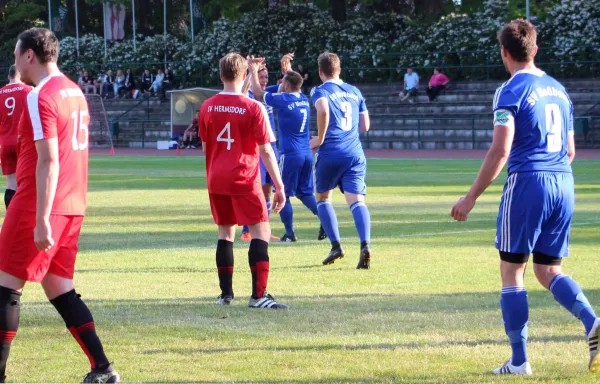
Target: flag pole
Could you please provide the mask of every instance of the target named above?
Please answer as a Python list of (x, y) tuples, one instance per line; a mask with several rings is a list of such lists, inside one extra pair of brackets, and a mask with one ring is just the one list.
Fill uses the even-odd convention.
[(194, 42), (194, 13), (193, 4), (193, 0), (190, 0), (190, 8), (191, 26), (191, 39), (192, 45)]
[(52, 7), (51, 0), (48, 0), (48, 13), (49, 21), (48, 26), (49, 24), (49, 28), (52, 32)]
[(132, 0), (132, 6), (133, 30), (133, 46), (135, 52), (137, 50), (136, 43), (136, 27), (135, 8), (135, 0)]
[(75, 12), (76, 34), (76, 38), (77, 52), (77, 56), (81, 55), (80, 54), (80, 46), (79, 33), (78, 14), (78, 0), (74, 0), (75, 4)]
[(104, 29), (104, 44), (105, 56), (105, 60), (107, 57), (107, 39), (106, 20), (106, 2), (103, 2)]

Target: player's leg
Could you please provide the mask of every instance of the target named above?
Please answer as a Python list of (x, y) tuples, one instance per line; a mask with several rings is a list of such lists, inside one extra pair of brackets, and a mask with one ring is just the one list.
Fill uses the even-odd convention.
[[(313, 158), (312, 153), (308, 153), (303, 156), (303, 162), (298, 181), (298, 185), (296, 193), (297, 198), (315, 215), (318, 217), (317, 201), (314, 194), (313, 173)], [(322, 240), (326, 238), (326, 234), (322, 225), (320, 225), (319, 232), (317, 239)]]
[(285, 187), (286, 203), (279, 213), (282, 222), (285, 228), (285, 233), (281, 238), (281, 242), (296, 242), (297, 240), (295, 233), (293, 217), (293, 207), (290, 198), (296, 195), (301, 164), (298, 163), (298, 156), (293, 156), (281, 154), (279, 158), (279, 166), (283, 183)]
[(216, 262), (221, 292), (216, 304), (223, 305), (229, 305), (234, 297), (232, 285), (232, 279), (234, 268), (234, 258), (233, 247), (235, 236), (235, 225), (218, 225), (218, 239), (216, 251)]
[(50, 219), (56, 243), (55, 253), (52, 258), (48, 271), (41, 283), (47, 297), (62, 318), (67, 328), (88, 358), (91, 366), (91, 370), (83, 381), (84, 383), (95, 382), (115, 383), (119, 382), (120, 378), (105, 354), (103, 346), (97, 333), (94, 319), (89, 309), (74, 288), (73, 279), (75, 262), (78, 249), (78, 240), (84, 217), (51, 215)]
[(17, 188), (16, 176), (17, 158), (17, 151), (15, 146), (2, 146), (0, 149), (0, 160), (2, 169), (2, 173), (6, 176), (6, 188), (4, 198), (6, 209), (8, 207), (12, 198), (16, 192)]
[(527, 262), (539, 235), (543, 208), (547, 197), (530, 176), (523, 174), (513, 174), (508, 177), (501, 200), (497, 222), (497, 228), (495, 244), (500, 253), (501, 263), (502, 289), (500, 302), (505, 326), (505, 330), (511, 344), (512, 356), (504, 365), (494, 370), (494, 374), (531, 374), (531, 368), (528, 362), (527, 351), (528, 325), (528, 308), (527, 293), (524, 286), (523, 274)]
[(333, 264), (336, 259), (340, 259), (344, 257), (344, 252), (340, 242), (340, 237), (337, 217), (331, 201), (331, 192), (338, 185), (342, 175), (346, 168), (345, 159), (331, 159), (323, 156), (319, 156), (315, 165), (316, 192), (317, 208), (318, 216), (323, 227), (331, 243), (332, 248), (329, 254), (322, 262), (324, 265)]
[(221, 292), (216, 303), (220, 305), (228, 305), (233, 299), (232, 278), (234, 267), (233, 244), (235, 236), (235, 226), (238, 220), (236, 214), (234, 203), (234, 199), (232, 196), (224, 195), (209, 194), (209, 198), (212, 215), (215, 223), (218, 227), (218, 239), (216, 253), (216, 264)]
[(534, 247), (534, 271), (539, 282), (547, 289), (551, 291), (556, 301), (582, 322), (588, 339), (590, 356), (589, 367), (591, 371), (600, 373), (600, 356), (598, 356), (598, 336), (600, 336), (600, 322), (587, 298), (578, 284), (569, 276), (563, 273), (561, 265), (562, 258), (568, 256), (570, 229), (574, 206), (574, 187), (572, 174), (541, 174), (540, 176), (549, 191), (554, 192), (552, 201), (556, 204), (553, 208)]
[(20, 300), (25, 281), (4, 272), (0, 271), (0, 382), (4, 382), (6, 377), (6, 367), (12, 342), (18, 330), (21, 304)]
[(352, 158), (349, 162), (349, 166), (341, 177), (341, 186), (354, 220), (356, 229), (360, 239), (360, 254), (357, 269), (370, 269), (371, 252), (370, 248), (371, 226), (370, 212), (365, 202), (366, 188), (365, 180), (366, 174), (366, 160), (363, 156)]
[(505, 330), (510, 342), (512, 353), (511, 358), (502, 366), (493, 371), (494, 374), (532, 374), (531, 368), (528, 362), (527, 351), (528, 327), (529, 310), (528, 307), (528, 296), (524, 286), (524, 274), (529, 254), (504, 252), (500, 252), (501, 263), (500, 268), (501, 272), (502, 284), (501, 300), (500, 301)]
[(268, 252), (268, 247), (271, 236), (271, 231), (266, 210), (266, 206), (263, 197), (255, 194), (250, 194), (243, 196), (235, 196), (234, 201), (234, 208), (239, 220), (254, 223), (249, 226), (252, 237), (250, 244), (248, 255), (249, 264), (252, 276), (252, 294), (249, 301), (249, 307), (253, 308), (276, 309), (288, 309), (287, 305), (279, 303), (270, 295), (267, 292), (267, 288), (270, 266), (270, 262)]

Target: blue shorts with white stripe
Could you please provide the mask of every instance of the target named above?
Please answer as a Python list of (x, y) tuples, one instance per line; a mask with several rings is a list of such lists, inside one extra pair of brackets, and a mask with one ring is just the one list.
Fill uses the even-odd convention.
[(554, 257), (564, 257), (568, 256), (571, 221), (574, 209), (574, 182), (572, 173), (560, 172), (515, 172), (508, 177), (505, 185), (499, 210), (495, 243), (497, 250), (504, 252), (528, 254), (537, 252)]

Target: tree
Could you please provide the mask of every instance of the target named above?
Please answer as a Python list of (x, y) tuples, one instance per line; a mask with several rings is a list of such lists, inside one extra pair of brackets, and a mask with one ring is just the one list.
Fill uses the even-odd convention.
[(331, 11), (333, 19), (339, 22), (344, 22), (347, 18), (347, 13), (346, 0), (331, 0)]

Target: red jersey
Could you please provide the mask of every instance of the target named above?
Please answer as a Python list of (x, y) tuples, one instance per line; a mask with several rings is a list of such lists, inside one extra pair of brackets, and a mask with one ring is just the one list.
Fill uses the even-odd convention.
[(259, 151), (258, 146), (274, 141), (270, 134), (269, 120), (265, 107), (260, 103), (241, 94), (225, 92), (221, 92), (204, 102), (199, 113), (200, 130), (199, 134), (205, 146), (208, 192), (212, 194), (227, 195), (244, 195), (250, 193), (262, 193), (259, 166)]
[(28, 211), (36, 211), (36, 167), (38, 158), (35, 142), (46, 139), (57, 138), (59, 155), (59, 173), (57, 187), (51, 213), (59, 215), (72, 215), (81, 216), (85, 215), (88, 178), (88, 126), (90, 119), (87, 102), (80, 88), (62, 73), (45, 78), (28, 94), (25, 112), (19, 126), (17, 177), (18, 189), (11, 203), (11, 208)]
[(17, 142), (19, 121), (27, 102), (27, 96), (32, 88), (26, 84), (20, 83), (11, 83), (0, 89), (0, 145), (5, 146), (16, 146)]

